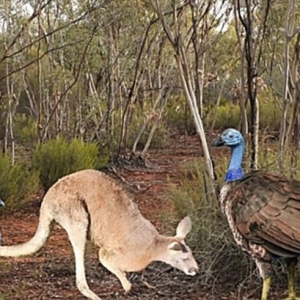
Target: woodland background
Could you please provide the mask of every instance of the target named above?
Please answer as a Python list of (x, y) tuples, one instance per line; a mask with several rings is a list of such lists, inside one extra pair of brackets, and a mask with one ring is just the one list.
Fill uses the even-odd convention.
[(278, 140), (278, 167), (282, 169), (287, 149), (293, 144), (299, 143), (298, 112), (299, 92), (298, 71), (300, 44), (299, 4), (294, 1), (197, 1), (90, 1), (21, 1), (3, 0), (0, 7), (0, 66), (1, 128), (2, 152), (10, 156), (12, 165), (16, 162), (24, 149), (29, 151), (41, 144), (58, 137), (68, 140), (76, 138), (86, 142), (96, 143), (101, 153), (117, 160), (129, 152), (145, 154), (150, 145), (162, 147), (170, 134), (197, 132), (200, 137), (208, 171), (212, 175), (205, 131), (213, 131), (232, 126), (240, 128), (246, 137), (250, 132), (251, 168), (256, 168), (258, 163), (258, 146), (259, 132), (269, 133)]
[[(299, 121), (300, 82), (299, 77), (300, 43), (300, 2), (293, 0), (188, 0), (184, 1), (132, 0), (31, 0), (2, 0), (0, 4), (0, 134), (2, 150), (0, 157), (0, 197), (6, 201), (6, 207), (0, 214), (11, 213), (23, 206), (37, 191), (45, 191), (61, 176), (83, 168), (102, 168), (129, 166), (148, 168), (147, 156), (150, 149), (166, 149), (170, 141), (184, 136), (199, 135), (201, 155), (189, 168), (189, 173), (179, 189), (171, 190), (178, 217), (187, 213), (195, 213), (199, 208), (208, 218), (201, 221), (191, 243), (206, 245), (197, 255), (201, 259), (223, 249), (224, 257), (218, 256), (220, 267), (226, 253), (241, 262), (241, 254), (237, 254), (230, 242), (224, 244), (220, 242), (220, 234), (226, 235), (227, 227), (221, 216), (215, 199), (229, 158), (212, 153), (209, 144), (215, 134), (228, 127), (240, 129), (246, 138), (248, 148), (245, 158), (245, 170), (260, 168), (271, 169), (299, 179), (298, 153), (300, 140)], [(209, 282), (211, 276), (220, 271), (212, 257), (208, 264), (210, 272), (204, 281)], [(242, 256), (251, 274), (253, 266)], [(180, 201), (183, 197), (191, 199), (188, 203)]]

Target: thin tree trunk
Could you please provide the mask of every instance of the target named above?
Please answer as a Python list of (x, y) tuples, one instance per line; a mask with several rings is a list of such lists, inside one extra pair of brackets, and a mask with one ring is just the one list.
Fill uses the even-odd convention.
[(156, 114), (155, 117), (155, 121), (152, 127), (149, 135), (143, 150), (142, 153), (145, 154), (150, 146), (152, 140), (155, 132), (159, 124), (159, 122), (161, 119), (163, 111), (172, 90), (172, 88), (168, 88), (164, 95), (162, 95), (162, 99), (160, 99), (160, 103), (161, 103), (159, 110)]
[(266, 1), (262, 14), (261, 21), (255, 34), (253, 32), (254, 25), (253, 23), (255, 19), (253, 13), (255, 4), (250, 0), (245, 0), (246, 8), (245, 14), (243, 15), (240, 0), (238, 0), (237, 4), (239, 19), (245, 30), (245, 57), (247, 64), (247, 89), (251, 107), (251, 115), (250, 119), (251, 123), (250, 129), (251, 137), (251, 162), (250, 169), (257, 169), (258, 163), (258, 144), (259, 122), (259, 108), (257, 96), (257, 85), (258, 69), (260, 62), (262, 51), (262, 45), (266, 30), (266, 22), (268, 17), (270, 6), (270, 0)]
[[(43, 101), (42, 82), (42, 78), (41, 61), (39, 58), (37, 61), (37, 69), (38, 89), (38, 98), (37, 100), (39, 105), (38, 114), (38, 126), (37, 126), (39, 142), (43, 142), (43, 117), (42, 119), (43, 113)], [(37, 9), (38, 13), (38, 33), (40, 38), (42, 34), (41, 29), (41, 17), (40, 13), (41, 13), (39, 9)], [(41, 46), (41, 42), (39, 39), (37, 49), (37, 55), (36, 53), (37, 58), (40, 57)]]
[(297, 90), (299, 82), (297, 76), (298, 78), (298, 69), (300, 57), (300, 33), (298, 33), (296, 43), (294, 49), (295, 47), (294, 57), (292, 65), (290, 80), (291, 82), (291, 89), (290, 87), (292, 99), (291, 100), (292, 105), (290, 118), (288, 124), (289, 124), (286, 132), (285, 143), (284, 152), (285, 154), (292, 140), (292, 136), (293, 136), (298, 113), (298, 106), (299, 104), (297, 100), (297, 96), (298, 92)]
[(197, 104), (197, 101), (192, 82), (191, 73), (186, 55), (185, 47), (182, 42), (181, 36), (179, 33), (179, 26), (177, 18), (177, 9), (175, 3), (173, 3), (174, 7), (173, 7), (174, 29), (174, 36), (171, 30), (167, 23), (165, 18), (161, 10), (158, 0), (154, 0), (153, 7), (157, 14), (163, 26), (165, 32), (175, 52), (175, 56), (179, 74), (180, 78), (187, 100), (194, 122), (196, 129), (200, 139), (208, 177), (210, 181), (207, 186), (210, 190), (212, 198), (217, 199), (217, 191), (215, 187), (215, 176), (213, 166), (208, 147), (201, 117), (200, 116)]
[(289, 58), (290, 60), (289, 53), (289, 46), (290, 42), (295, 34), (296, 34), (297, 30), (295, 31), (294, 27), (295, 21), (295, 0), (290, 0), (288, 7), (286, 11), (285, 22), (285, 34), (284, 57), (284, 68), (283, 72), (284, 72), (283, 76), (284, 82), (283, 88), (282, 103), (282, 109), (280, 125), (280, 131), (278, 147), (278, 165), (280, 170), (283, 170), (284, 166), (285, 156), (285, 140), (287, 132), (287, 108), (289, 89), (288, 85), (289, 79)]
[(135, 102), (136, 96), (136, 92), (141, 82), (140, 78), (143, 73), (143, 69), (140, 70), (140, 67), (142, 55), (143, 52), (146, 44), (146, 40), (148, 36), (150, 28), (152, 24), (150, 22), (146, 28), (143, 33), (138, 50), (137, 56), (136, 58), (134, 76), (131, 86), (126, 104), (124, 110), (122, 118), (121, 131), (119, 146), (118, 155), (123, 154), (126, 150), (126, 144), (128, 127), (129, 117), (131, 113), (131, 109), (134, 102)]
[(215, 122), (216, 122), (218, 114), (218, 107), (219, 109), (221, 99), (225, 85), (225, 84), (229, 78), (230, 77), (229, 73), (225, 75), (223, 80), (222, 81), (220, 90), (218, 94), (217, 100), (215, 106), (215, 111), (213, 119), (211, 126), (211, 131), (214, 131)]
[[(247, 98), (245, 95), (245, 85), (246, 87), (245, 80), (245, 44), (242, 40), (242, 34), (239, 29), (238, 15), (239, 13), (239, 5), (237, 1), (239, 1), (240, 0), (236, 0), (233, 2), (234, 6), (234, 11), (235, 29), (240, 51), (240, 79), (239, 98), (238, 98), (241, 115), (242, 128), (241, 129), (243, 136), (247, 136), (249, 131), (248, 126), (248, 120), (246, 108), (246, 102)], [(248, 147), (245, 148), (248, 149)], [(247, 138), (246, 141), (247, 143)]]

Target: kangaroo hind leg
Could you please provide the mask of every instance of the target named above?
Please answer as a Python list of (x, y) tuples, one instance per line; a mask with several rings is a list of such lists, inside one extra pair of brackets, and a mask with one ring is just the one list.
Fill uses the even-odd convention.
[(102, 300), (95, 293), (91, 291), (87, 283), (86, 278), (85, 271), (84, 258), (86, 239), (88, 227), (88, 220), (87, 215), (83, 214), (81, 220), (79, 221), (75, 219), (73, 220), (68, 219), (60, 220), (59, 224), (60, 223), (64, 228), (66, 230), (73, 249), (75, 258), (76, 278), (76, 283), (77, 287), (82, 294), (89, 299), (94, 300)]

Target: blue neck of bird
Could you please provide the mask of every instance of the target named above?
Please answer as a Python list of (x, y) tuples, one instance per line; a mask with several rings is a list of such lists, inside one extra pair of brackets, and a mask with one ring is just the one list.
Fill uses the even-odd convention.
[(227, 183), (228, 182), (233, 181), (241, 179), (244, 175), (242, 168), (242, 162), (244, 151), (244, 143), (239, 144), (239, 145), (232, 148), (231, 159), (225, 179)]

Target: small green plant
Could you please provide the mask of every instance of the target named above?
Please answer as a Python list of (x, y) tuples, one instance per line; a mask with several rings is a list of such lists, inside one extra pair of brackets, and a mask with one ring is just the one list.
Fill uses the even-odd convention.
[(96, 144), (90, 143), (85, 143), (78, 139), (74, 139), (69, 142), (61, 138), (57, 138), (49, 141), (42, 145), (37, 146), (33, 154), (33, 168), (39, 171), (40, 176), (40, 180), (46, 191), (60, 178), (68, 174), (85, 169), (95, 169), (98, 165), (98, 148)]
[(0, 213), (5, 213), (13, 211), (19, 209), (23, 205), (29, 200), (33, 193), (37, 192), (39, 188), (39, 182), (38, 173), (34, 171), (29, 171), (27, 167), (24, 164), (18, 163), (12, 166), (11, 163), (10, 157), (0, 154), (0, 197), (4, 200), (5, 204), (5, 209), (0, 209)]

